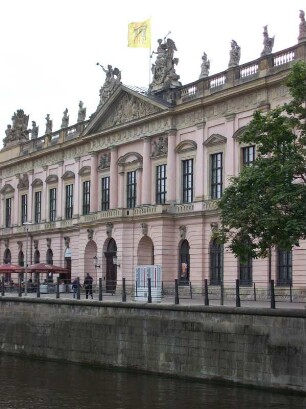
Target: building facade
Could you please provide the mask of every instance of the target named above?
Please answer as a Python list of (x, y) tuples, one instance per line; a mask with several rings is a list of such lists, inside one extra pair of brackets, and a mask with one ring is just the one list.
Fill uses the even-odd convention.
[(242, 285), (251, 286), (255, 283), (266, 287), (271, 277), (278, 286), (305, 286), (303, 275), (305, 244), (289, 253), (275, 248), (269, 260), (250, 260), (244, 266), (225, 248), (212, 240), (212, 233), (219, 223), (218, 212), (216, 204), (229, 182), (229, 177), (239, 174), (241, 167), (249, 165), (256, 157), (256, 147), (240, 145), (239, 137), (257, 109), (266, 111), (284, 103), (289, 97), (284, 81), (294, 61), (306, 59), (305, 35), (291, 48), (275, 53), (271, 49), (250, 63), (239, 65), (240, 50), (235, 42), (228, 70), (209, 77), (209, 61), (203, 56), (200, 79), (183, 87), (175, 70), (178, 61), (174, 56), (175, 47), (173, 42), (160, 42), (155, 63), (152, 68), (153, 80), (148, 91), (122, 85), (120, 70), (108, 66), (105, 82), (100, 91), (100, 102), (95, 113), (87, 120), (86, 111), (81, 101), (77, 123), (69, 127), (66, 109), (61, 129), (53, 132), (50, 117), (46, 118), (46, 133), (38, 137), (36, 123), (32, 122), (32, 131), (28, 130), (28, 116), (20, 109), (14, 113), (12, 126), (8, 126), (3, 148), (0, 153), (0, 252), (4, 262), (22, 265), (40, 262), (46, 262), (69, 267), (69, 279), (78, 276), (82, 279), (88, 271), (96, 282), (101, 276), (108, 290), (114, 291), (123, 277), (130, 283), (135, 282), (134, 272), (136, 265), (155, 264), (162, 266), (164, 284), (178, 278), (181, 284), (192, 282), (201, 287), (206, 278), (211, 286), (234, 281), (239, 278)]

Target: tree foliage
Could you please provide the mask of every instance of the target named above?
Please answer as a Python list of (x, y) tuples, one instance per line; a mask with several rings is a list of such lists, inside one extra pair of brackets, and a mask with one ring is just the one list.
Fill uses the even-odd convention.
[(231, 183), (218, 203), (221, 211), (221, 227), (216, 234), (217, 239), (224, 243), (228, 243), (235, 256), (245, 259), (250, 256), (256, 258), (266, 256), (269, 248), (276, 246), (289, 251), (294, 245), (298, 245), (300, 239), (306, 238), (306, 111), (305, 103), (306, 97), (306, 64), (298, 61), (292, 68), (286, 83), (292, 98), (290, 102), (271, 110), (267, 113), (256, 111), (244, 134), (240, 138), (240, 142), (256, 146), (257, 157), (252, 165), (244, 167), (238, 177), (231, 178)]

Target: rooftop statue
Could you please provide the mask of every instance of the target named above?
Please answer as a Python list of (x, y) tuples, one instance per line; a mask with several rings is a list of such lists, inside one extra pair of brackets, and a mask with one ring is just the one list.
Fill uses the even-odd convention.
[(230, 68), (238, 66), (239, 64), (240, 59), (241, 55), (241, 49), (240, 47), (235, 40), (233, 40), (231, 41), (230, 60), (228, 66), (228, 68)]
[(158, 45), (156, 53), (153, 50), (153, 54), (157, 54), (155, 64), (152, 64), (152, 69), (153, 79), (149, 87), (151, 92), (156, 92), (167, 89), (171, 88), (175, 88), (181, 86), (181, 82), (179, 82), (180, 75), (176, 74), (175, 67), (178, 63), (179, 59), (174, 57), (174, 53), (177, 49), (174, 41), (169, 38), (166, 40), (158, 39)]
[(32, 121), (32, 128), (29, 132), (31, 133), (31, 139), (36, 139), (38, 137), (39, 127), (37, 126), (35, 121)]
[(117, 67), (113, 68), (112, 65), (108, 65), (106, 70), (101, 64), (97, 63), (102, 69), (105, 72), (106, 76), (105, 81), (99, 92), (100, 97), (100, 101), (98, 107), (98, 108), (105, 103), (105, 102), (117, 88), (121, 83), (121, 72)]
[(7, 125), (7, 128), (5, 132), (6, 135), (4, 139), (3, 138), (4, 147), (8, 146), (12, 146), (20, 142), (24, 142), (29, 140), (29, 133), (28, 126), (29, 116), (24, 114), (24, 110), (20, 109), (12, 115), (12, 125)]
[(69, 119), (68, 110), (67, 107), (63, 113), (62, 121), (61, 126), (61, 128), (65, 128), (69, 126)]
[(269, 37), (267, 27), (269, 26), (265, 25), (264, 28), (263, 34), (264, 38), (263, 42), (264, 46), (262, 53), (261, 51), (261, 56), (263, 56), (271, 54), (274, 44), (274, 37)]
[(199, 79), (204, 78), (209, 76), (210, 62), (207, 57), (207, 55), (204, 51), (202, 58), (201, 71), (199, 78)]
[(77, 122), (81, 122), (85, 121), (86, 117), (86, 108), (82, 105), (84, 105), (82, 101), (79, 102), (79, 106)]
[(46, 129), (45, 134), (47, 135), (52, 133), (52, 128), (53, 124), (51, 119), (50, 118), (50, 114), (47, 114), (45, 120), (46, 118)]
[(306, 40), (306, 27), (305, 14), (303, 10), (300, 10), (300, 12), (299, 16), (301, 20), (299, 26), (299, 32), (298, 41), (301, 42)]

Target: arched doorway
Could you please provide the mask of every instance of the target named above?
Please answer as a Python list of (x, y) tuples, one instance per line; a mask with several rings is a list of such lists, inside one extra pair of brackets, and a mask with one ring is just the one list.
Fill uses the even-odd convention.
[(139, 265), (154, 265), (154, 247), (153, 242), (150, 237), (146, 236), (143, 236), (140, 241), (138, 246), (137, 257), (138, 262), (136, 263)]
[[(53, 265), (53, 253), (52, 249), (49, 248), (46, 253), (46, 260), (47, 264)], [(47, 281), (52, 283), (53, 281), (53, 273), (49, 271), (47, 274)]]
[(72, 253), (70, 248), (68, 246), (65, 251), (64, 257), (65, 263), (65, 269), (66, 267), (68, 271), (67, 274), (63, 274), (62, 276), (60, 273), (60, 278), (65, 280), (66, 283), (70, 283), (71, 279), (71, 261)]
[[(4, 252), (3, 261), (4, 264), (11, 264), (11, 253), (10, 249), (6, 248)], [(5, 273), (5, 281), (8, 282), (11, 280), (11, 273)]]
[(98, 273), (96, 267), (95, 269), (94, 259), (93, 259), (97, 254), (97, 245), (95, 241), (93, 240), (89, 240), (86, 245), (85, 249), (84, 258), (84, 279), (87, 273), (88, 273), (92, 276), (94, 284), (98, 282)]
[(107, 250), (104, 254), (106, 258), (106, 292), (110, 292), (111, 293), (115, 292), (116, 288), (117, 276), (117, 266), (113, 261), (113, 257), (117, 255), (117, 246), (115, 241), (112, 237), (108, 242), (107, 246)]
[(189, 243), (186, 239), (181, 242), (179, 256), (179, 276), (180, 284), (184, 285), (189, 283), (190, 275), (190, 256), (189, 252), (190, 248)]

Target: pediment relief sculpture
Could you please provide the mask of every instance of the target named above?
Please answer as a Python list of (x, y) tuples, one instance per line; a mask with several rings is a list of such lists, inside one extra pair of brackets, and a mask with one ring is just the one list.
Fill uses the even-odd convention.
[(233, 139), (238, 140), (239, 140), (239, 138), (243, 135), (246, 130), (246, 128), (248, 127), (244, 126), (240, 128), (233, 134)]
[(161, 109), (152, 104), (149, 103), (126, 92), (124, 93), (117, 103), (112, 106), (108, 113), (107, 119), (103, 122), (99, 130), (101, 130), (125, 123), (160, 112), (161, 112)]
[(106, 152), (102, 154), (99, 159), (99, 163), (98, 170), (101, 170), (106, 169), (110, 167), (110, 152)]
[(118, 165), (122, 167), (133, 164), (137, 165), (142, 166), (143, 160), (143, 156), (136, 152), (130, 152), (132, 153), (127, 153), (127, 154), (123, 156), (118, 159)]
[(29, 183), (28, 176), (26, 173), (24, 174), (19, 177), (19, 181), (17, 185), (17, 188), (20, 190), (24, 189), (28, 189), (29, 187)]
[(39, 187), (43, 185), (43, 181), (41, 179), (37, 178), (32, 182), (32, 187)]
[(7, 194), (12, 193), (16, 190), (10, 185), (12, 184), (5, 184), (1, 190), (0, 191), (1, 194)]
[(54, 175), (50, 175), (47, 177), (45, 182), (48, 184), (53, 183), (57, 183), (58, 181), (58, 176), (53, 174)]
[(91, 167), (89, 166), (84, 166), (79, 170), (78, 174), (81, 176), (87, 176), (91, 174)]
[(181, 153), (189, 151), (192, 151), (197, 149), (197, 145), (195, 141), (191, 140), (187, 140), (180, 142), (177, 146), (175, 150), (176, 150), (176, 153)]
[(74, 179), (75, 177), (75, 173), (72, 171), (67, 171), (63, 174), (62, 179), (65, 180), (70, 179)]
[(168, 151), (168, 138), (165, 136), (160, 136), (158, 139), (158, 140), (153, 141), (152, 157), (156, 157), (164, 155), (167, 155)]
[(227, 138), (219, 134), (212, 134), (212, 135), (208, 137), (208, 139), (202, 144), (205, 146), (212, 146), (220, 144), (225, 144), (227, 140)]

